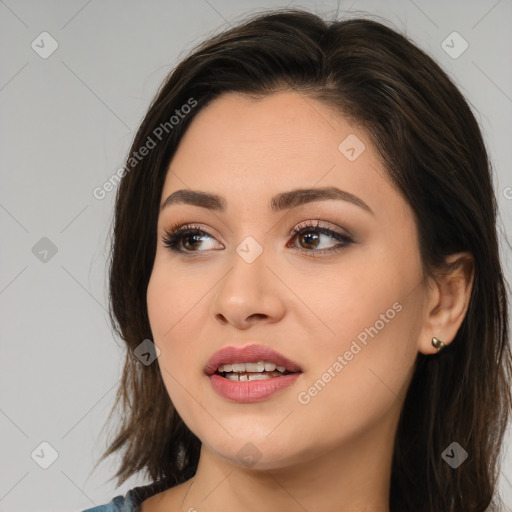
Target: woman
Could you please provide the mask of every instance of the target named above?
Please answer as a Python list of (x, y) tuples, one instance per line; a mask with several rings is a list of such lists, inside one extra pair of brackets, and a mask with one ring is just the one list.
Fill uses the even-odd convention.
[(154, 481), (89, 511), (135, 511), (300, 510), (396, 512), (483, 511), (494, 507), (499, 455), (511, 405), (506, 289), (499, 259), (491, 168), (478, 124), (463, 96), (436, 63), (402, 35), (374, 21), (359, 19), (330, 22), (298, 9), (263, 13), (203, 43), (181, 62), (164, 83), (140, 127), (125, 166), (117, 196), (110, 276), (111, 320), (128, 347), (119, 399), (124, 422), (103, 458), (120, 451), (119, 483), (142, 471)]

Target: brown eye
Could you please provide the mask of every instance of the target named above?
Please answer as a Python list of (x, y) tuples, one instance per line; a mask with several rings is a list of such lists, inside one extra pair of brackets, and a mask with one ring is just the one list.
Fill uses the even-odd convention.
[(208, 239), (213, 239), (213, 237), (203, 230), (196, 226), (192, 226), (184, 225), (185, 226), (173, 227), (164, 234), (162, 241), (165, 247), (176, 253), (192, 253), (203, 252), (203, 250), (197, 250), (197, 248), (201, 246), (202, 243)]
[[(318, 255), (315, 253), (325, 254), (337, 251), (353, 243), (353, 240), (348, 236), (333, 230), (324, 226), (320, 226), (320, 222), (318, 220), (316, 224), (311, 222), (304, 225), (298, 226), (292, 231), (293, 239), (303, 246), (301, 247), (293, 246), (298, 249), (298, 250), (309, 255)], [(322, 244), (322, 235), (338, 241), (340, 242), (332, 247), (317, 249)]]

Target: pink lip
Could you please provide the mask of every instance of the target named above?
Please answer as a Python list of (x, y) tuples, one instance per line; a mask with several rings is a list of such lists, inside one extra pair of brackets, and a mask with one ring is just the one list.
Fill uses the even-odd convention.
[[(295, 362), (267, 347), (256, 345), (250, 345), (242, 348), (226, 347), (213, 354), (205, 368), (205, 372), (215, 392), (224, 398), (240, 403), (250, 403), (264, 400), (281, 390), (291, 385), (302, 374), (302, 368)], [(216, 373), (218, 367), (222, 364), (256, 362), (261, 360), (274, 363), (278, 366), (284, 366), (288, 371), (297, 372), (264, 380), (233, 382)]]
[(224, 398), (239, 403), (249, 403), (258, 402), (266, 399), (281, 390), (291, 385), (294, 381), (302, 375), (298, 372), (263, 380), (235, 382), (227, 379), (218, 374), (213, 374), (208, 377), (215, 392)]
[(271, 362), (279, 366), (284, 366), (289, 372), (302, 372), (302, 368), (296, 362), (292, 361), (281, 354), (267, 347), (259, 345), (250, 345), (242, 348), (230, 347), (226, 347), (216, 352), (210, 359), (204, 369), (207, 375), (213, 375), (217, 370), (219, 366), (224, 364), (253, 362), (264, 361)]

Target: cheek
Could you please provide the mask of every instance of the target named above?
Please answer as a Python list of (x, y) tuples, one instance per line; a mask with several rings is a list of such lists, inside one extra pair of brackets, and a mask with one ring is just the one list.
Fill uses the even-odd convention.
[(171, 339), (180, 339), (176, 334), (176, 329), (180, 324), (178, 320), (184, 316), (183, 301), (179, 300), (177, 283), (173, 281), (161, 267), (155, 263), (147, 291), (147, 304), (149, 320), (154, 342), (160, 351), (157, 361), (168, 394), (175, 407), (179, 410), (181, 400), (180, 383), (183, 378), (178, 369), (183, 366), (182, 360), (183, 352), (179, 347), (179, 343), (173, 343)]
[[(301, 417), (303, 428), (312, 428), (316, 436), (328, 445), (340, 437), (349, 438), (371, 428), (397, 413), (410, 380), (416, 355), (415, 345), (409, 341), (414, 327), (408, 316), (408, 305), (390, 302), (391, 298), (372, 304), (373, 315), (367, 309), (368, 317), (365, 323), (359, 325), (340, 315), (336, 326), (341, 330), (347, 330), (347, 335), (339, 336), (334, 342), (317, 345), (310, 361), (310, 371), (297, 393), (297, 418)], [(348, 334), (348, 329), (352, 329), (353, 336)], [(381, 312), (388, 323), (380, 317)]]
[(200, 307), (201, 301), (208, 300), (206, 294), (211, 286), (204, 280), (193, 278), (193, 272), (180, 270), (168, 262), (159, 261), (157, 256), (147, 290), (147, 306), (153, 341), (160, 351), (158, 362), (169, 395), (178, 409), (181, 402), (186, 401), (186, 393), (183, 388), (189, 388), (193, 382), (192, 376), (198, 375), (203, 378), (202, 368), (197, 359), (200, 336), (198, 336), (199, 326), (205, 325), (204, 306)]
[(347, 252), (338, 268), (334, 268), (328, 272), (320, 268), (316, 275), (301, 278), (304, 301), (303, 308), (309, 323), (308, 331), (314, 334), (312, 321), (316, 323), (315, 343), (325, 346), (325, 350), (341, 350), (350, 345), (351, 341), (377, 322), (382, 326), (381, 313), (394, 320), (397, 311), (392, 307), (397, 301), (402, 303), (408, 286), (405, 281), (410, 279), (396, 269), (396, 262), (389, 262), (390, 258), (369, 249), (367, 250)]
[[(203, 374), (197, 359), (198, 349), (197, 327), (204, 324), (204, 319), (196, 318), (199, 310), (197, 306), (198, 299), (193, 282), (182, 278), (174, 279), (159, 268), (154, 268), (147, 290), (147, 300), (148, 312), (154, 343), (160, 349), (160, 354), (156, 362), (159, 366), (165, 388), (175, 409), (188, 427), (198, 437), (202, 438), (201, 425), (210, 424), (211, 419), (201, 405), (201, 381), (206, 378)], [(203, 296), (206, 290), (198, 295)], [(208, 432), (212, 430), (210, 425)]]
[[(307, 358), (310, 371), (301, 388), (302, 395), (298, 396), (298, 401), (313, 418), (317, 414), (327, 415), (327, 425), (335, 423), (347, 427), (365, 424), (385, 413), (403, 392), (409, 380), (417, 353), (416, 341), (421, 325), (422, 290), (420, 273), (412, 258), (406, 266), (394, 256), (384, 253), (374, 254), (364, 259), (355, 256), (353, 261), (345, 260), (347, 271), (338, 273), (337, 277), (325, 281), (320, 294), (308, 294), (308, 304), (314, 305), (315, 313), (323, 320), (322, 335), (314, 340), (315, 348)], [(327, 426), (324, 435), (329, 435)]]
[(148, 314), (155, 343), (165, 346), (178, 339), (182, 339), (183, 331), (189, 329), (194, 323), (198, 308), (194, 307), (207, 290), (206, 286), (198, 286), (202, 284), (193, 278), (188, 272), (177, 269), (176, 265), (172, 265), (168, 262), (160, 262), (157, 256), (147, 290), (147, 302)]

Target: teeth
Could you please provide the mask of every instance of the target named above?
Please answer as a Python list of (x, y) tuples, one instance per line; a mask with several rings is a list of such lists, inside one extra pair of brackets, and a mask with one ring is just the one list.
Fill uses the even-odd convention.
[(251, 381), (254, 380), (263, 380), (272, 378), (271, 376), (264, 374), (254, 374), (248, 376), (249, 378), (247, 379)]
[(265, 371), (265, 368), (264, 361), (259, 361), (261, 362), (253, 363), (245, 363), (245, 368), (246, 372), (261, 372)]
[(225, 375), (226, 379), (237, 382), (242, 381), (264, 380), (272, 378), (271, 376), (264, 374), (255, 373), (253, 374), (244, 374), (240, 375), (236, 373), (229, 373)]
[(260, 361), (256, 362), (242, 363), (237, 363), (220, 365), (218, 369), (218, 373), (235, 372), (237, 373), (254, 372), (275, 371), (276, 369), (282, 373), (284, 373), (286, 369), (284, 366), (277, 366), (273, 363), (264, 361)]

